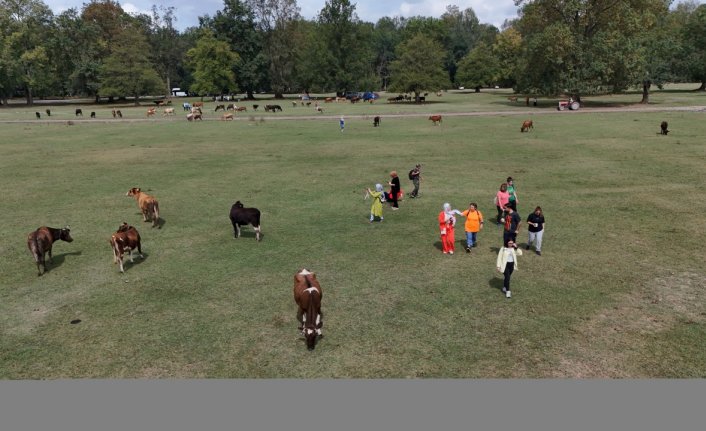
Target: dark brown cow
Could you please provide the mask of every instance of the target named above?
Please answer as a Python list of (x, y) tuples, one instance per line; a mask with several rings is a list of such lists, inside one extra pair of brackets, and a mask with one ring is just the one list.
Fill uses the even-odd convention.
[(533, 121), (531, 120), (525, 120), (522, 124), (521, 128), (521, 132), (529, 132), (531, 128), (532, 130), (533, 128)]
[(434, 125), (439, 125), (442, 121), (442, 116), (440, 115), (431, 115), (428, 119), (432, 121)]
[(132, 254), (132, 250), (137, 249), (139, 254), (140, 258), (144, 258), (141, 249), (141, 239), (137, 229), (125, 222), (124, 222), (111, 237), (110, 242), (114, 255), (114, 264), (119, 264), (121, 273), (124, 273), (124, 267), (123, 260), (124, 254), (127, 250), (131, 263), (134, 263)]
[(308, 350), (314, 350), (317, 340), (322, 335), (323, 317), (321, 310), (322, 290), (315, 274), (306, 269), (303, 269), (294, 274), (294, 298), (298, 307), (297, 314), (297, 319), (300, 324), (298, 329), (301, 330), (306, 342)]
[(142, 192), (140, 188), (132, 188), (127, 192), (126, 196), (134, 196), (142, 213), (144, 222), (152, 221), (152, 227), (158, 227), (159, 223), (159, 205), (157, 200), (152, 196)]
[(52, 244), (59, 239), (70, 243), (74, 240), (70, 235), (70, 230), (68, 226), (62, 229), (43, 226), (34, 231), (29, 234), (27, 240), (27, 244), (35, 260), (38, 271), (38, 277), (48, 270), (47, 269), (45, 258), (47, 252), (49, 256), (49, 262), (52, 263)]
[(75, 116), (83, 116), (82, 109), (78, 108), (76, 109), (75, 110)]
[(373, 123), (374, 127), (378, 127), (380, 124), (380, 120), (381, 120), (380, 116), (376, 116), (374, 117), (374, 121)]
[(662, 121), (660, 126), (661, 130), (660, 132), (662, 135), (666, 135), (669, 133), (668, 126), (668, 122), (664, 121)]

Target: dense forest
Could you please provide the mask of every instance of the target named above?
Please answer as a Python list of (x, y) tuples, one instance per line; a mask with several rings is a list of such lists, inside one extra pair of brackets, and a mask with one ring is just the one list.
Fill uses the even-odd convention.
[(35, 98), (64, 97), (120, 98), (170, 94), (170, 88), (178, 87), (194, 95), (243, 94), (250, 98), (263, 91), (281, 97), (286, 93), (319, 93), (380, 90), (411, 93), (461, 87), (479, 90), (489, 86), (513, 87), (518, 93), (538, 95), (570, 94), (578, 100), (583, 95), (614, 93), (637, 87), (643, 90), (643, 103), (649, 101), (649, 88), (668, 82), (697, 82), (706, 90), (706, 6), (690, 1), (672, 5), (670, 0), (517, 0), (518, 18), (504, 22), (501, 28), (481, 23), (473, 10), (449, 6), (441, 17), (384, 17), (372, 24), (357, 17), (355, 3), (348, 0), (327, 0), (314, 20), (303, 19), (296, 0), (223, 0), (223, 8), (212, 15), (199, 16), (199, 26), (176, 31), (174, 7), (153, 6), (150, 14), (129, 15), (115, 0), (92, 0), (79, 10), (73, 8), (56, 15), (40, 0), (0, 0), (0, 101), (5, 106), (9, 98), (22, 97), (31, 105)]

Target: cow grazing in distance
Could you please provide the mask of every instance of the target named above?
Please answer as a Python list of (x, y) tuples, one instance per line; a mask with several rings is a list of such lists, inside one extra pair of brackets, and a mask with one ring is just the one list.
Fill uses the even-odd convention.
[(40, 112), (35, 112), (35, 115), (37, 119), (41, 119), (41, 115)]
[(266, 105), (265, 108), (265, 112), (270, 111), (274, 113), (274, 112), (278, 111), (282, 111), (282, 109), (280, 105)]
[(117, 110), (116, 112), (118, 117), (121, 118), (122, 118), (122, 114), (120, 110)]
[(174, 108), (165, 108), (163, 112), (163, 116), (174, 115), (175, 115), (175, 113)]
[(533, 121), (531, 120), (525, 120), (522, 124), (521, 128), (521, 132), (529, 132), (531, 128), (532, 130), (533, 128)]
[(442, 116), (440, 115), (431, 115), (428, 119), (432, 121), (434, 125), (440, 125), (440, 124), (442, 121)]
[(293, 289), (295, 302), (298, 306), (297, 313), (297, 319), (300, 324), (299, 329), (304, 337), (309, 351), (314, 351), (317, 340), (322, 335), (323, 317), (321, 310), (322, 289), (314, 273), (306, 269), (302, 269), (294, 274), (294, 287)]
[[(245, 106), (236, 106), (234, 107), (235, 111), (240, 112), (245, 112), (247, 111), (247, 107)], [(256, 106), (258, 105), (253, 105)]]
[(138, 231), (132, 226), (128, 225), (127, 221), (123, 223), (111, 237), (110, 242), (114, 256), (114, 264), (119, 264), (121, 273), (124, 273), (124, 268), (123, 259), (125, 252), (128, 252), (131, 263), (134, 263), (132, 254), (132, 250), (137, 249), (140, 258), (144, 258), (141, 249), (141, 239)]
[(659, 134), (666, 135), (669, 133), (668, 126), (668, 122), (664, 121), (662, 121), (660, 125), (661, 130)]
[(256, 111), (257, 111), (259, 106), (260, 105), (256, 104), (251, 105), (253, 106), (253, 110)]
[(229, 120), (233, 120), (234, 118), (234, 117), (233, 113), (227, 112), (222, 115), (221, 120), (225, 120), (223, 121)]
[(50, 109), (46, 109), (45, 111), (47, 115), (47, 116), (51, 116), (51, 111)]
[(90, 114), (90, 118), (96, 118), (96, 114), (93, 110)]
[(159, 205), (157, 200), (152, 196), (142, 192), (140, 188), (132, 188), (127, 192), (126, 196), (134, 196), (142, 213), (144, 222), (152, 221), (152, 227), (159, 227)]
[(324, 112), (323, 108), (319, 106), (316, 106), (315, 109), (317, 112), (322, 113)]
[(38, 276), (41, 276), (47, 269), (45, 258), (47, 252), (49, 256), (49, 262), (52, 263), (52, 246), (55, 241), (60, 240), (72, 243), (73, 239), (70, 235), (70, 228), (67, 226), (61, 229), (43, 226), (28, 235), (27, 242), (28, 247), (33, 256), (37, 266)]
[(83, 116), (82, 109), (78, 108), (76, 108), (75, 111), (75, 116)]
[(225, 112), (226, 108), (225, 105), (221, 104), (217, 105), (214, 112), (218, 112), (220, 110), (224, 110)]
[(193, 105), (194, 108), (202, 108), (204, 106), (204, 102), (200, 101), (196, 102), (194, 102)]
[(112, 114), (113, 118), (116, 118), (116, 110), (114, 109), (112, 109)]
[(156, 108), (148, 108), (147, 113), (147, 117), (151, 117), (151, 116), (155, 115), (156, 111)]
[(375, 116), (373, 122), (374, 127), (376, 127), (380, 126), (380, 122), (381, 120), (380, 116)]
[(230, 219), (234, 229), (234, 238), (239, 238), (241, 231), (240, 226), (252, 225), (256, 234), (256, 240), (260, 242), (261, 236), (261, 231), (260, 220), (261, 212), (256, 208), (244, 208), (243, 204), (239, 201), (236, 201), (236, 203), (232, 205), (230, 212)]

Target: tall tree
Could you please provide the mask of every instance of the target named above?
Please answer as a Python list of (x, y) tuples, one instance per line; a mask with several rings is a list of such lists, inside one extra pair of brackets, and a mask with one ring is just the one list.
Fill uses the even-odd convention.
[(360, 21), (355, 11), (356, 5), (347, 0), (327, 0), (318, 17), (318, 22), (320, 26), (320, 37), (324, 42), (326, 50), (321, 72), (323, 76), (328, 78), (328, 87), (340, 92), (347, 90), (359, 90), (362, 83), (361, 78), (370, 76), (372, 72), (372, 52), (370, 48), (370, 33)]
[(269, 84), (276, 98), (283, 98), (284, 91), (291, 90), (295, 77), (295, 66), (296, 54), (291, 48), (290, 42), (296, 38), (296, 26), (300, 16), (296, 0), (248, 0), (248, 4), (255, 14), (258, 27), (264, 38), (263, 45), (269, 67)]
[(183, 55), (185, 51), (186, 45), (184, 40), (174, 26), (176, 19), (174, 7), (161, 7), (153, 6), (151, 12), (149, 31), (149, 40), (152, 50), (152, 56), (156, 69), (165, 85), (166, 95), (171, 95), (172, 81), (178, 78), (180, 69), (182, 69)]
[(684, 40), (687, 47), (687, 59), (686, 66), (691, 79), (702, 82), (698, 90), (706, 91), (706, 5), (702, 4), (691, 13), (684, 28)]
[(644, 69), (644, 54), (640, 40), (642, 33), (653, 29), (656, 14), (663, 13), (664, 1), (658, 0), (516, 0), (517, 5), (521, 5), (521, 17), (516, 26), (524, 38), (524, 57), (521, 63), (522, 67), (518, 76), (518, 91), (551, 95), (567, 92), (579, 101), (581, 95), (621, 91), (640, 79)]
[(439, 42), (430, 39), (422, 33), (404, 42), (399, 45), (396, 52), (396, 59), (391, 64), (391, 80), (389, 89), (393, 91), (406, 92), (413, 92), (417, 101), (419, 100), (419, 94), (424, 91), (435, 91), (442, 88), (447, 88), (449, 84), (448, 76), (444, 70), (444, 52), (443, 47)]
[(227, 42), (217, 40), (209, 29), (203, 29), (195, 47), (190, 49), (187, 53), (187, 62), (193, 69), (193, 77), (194, 81), (190, 86), (189, 90), (201, 96), (229, 93), (238, 91), (235, 75), (232, 68), (238, 62), (238, 55), (231, 50)]
[(382, 89), (386, 90), (388, 86), (390, 78), (390, 64), (395, 58), (395, 51), (401, 40), (401, 34), (400, 30), (402, 25), (400, 17), (393, 18), (383, 17), (375, 25), (373, 33), (373, 47), (375, 58), (374, 63), (375, 73)]
[[(44, 92), (50, 87), (54, 75), (45, 44), (50, 34), (50, 27), (53, 15), (50, 9), (41, 0), (1, 0), (0, 5), (0, 16), (5, 16), (4, 20), (8, 26), (4, 31), (2, 62), (0, 70), (4, 77), (0, 76), (4, 81), (3, 87), (14, 84), (23, 88), (28, 105), (33, 104), (35, 92)], [(4, 91), (15, 91), (8, 88)]]
[(149, 57), (150, 49), (146, 36), (136, 28), (129, 27), (115, 38), (111, 53), (106, 59), (100, 70), (101, 85), (99, 89), (100, 95), (114, 97), (133, 96), (135, 105), (139, 105), (139, 97), (159, 92), (164, 88), (163, 83), (155, 69)]
[(522, 50), (522, 38), (519, 32), (513, 26), (507, 26), (496, 38), (492, 48), (493, 52), (497, 59), (500, 73), (499, 84), (504, 87), (513, 87), (516, 83), (518, 60), (521, 56)]
[(480, 41), (474, 49), (459, 62), (457, 74), (457, 82), (462, 85), (472, 88), (479, 92), (481, 87), (496, 84), (501, 78), (500, 64), (491, 47)]
[(224, 7), (222, 11), (217, 11), (214, 17), (202, 17), (202, 25), (213, 29), (218, 38), (225, 40), (230, 44), (232, 50), (238, 54), (240, 58), (234, 69), (238, 85), (242, 91), (246, 92), (248, 99), (254, 99), (254, 93), (265, 85), (267, 78), (267, 60), (263, 50), (263, 36), (258, 30), (255, 20), (255, 14), (248, 2), (243, 0), (224, 0)]
[(440, 18), (446, 27), (448, 36), (446, 40), (448, 53), (446, 68), (448, 69), (451, 82), (456, 82), (455, 76), (459, 61), (464, 57), (480, 43), (485, 43), (488, 47), (494, 43), (497, 30), (494, 26), (480, 23), (474, 10), (471, 7), (461, 11), (459, 7), (455, 5), (448, 5), (446, 11)]

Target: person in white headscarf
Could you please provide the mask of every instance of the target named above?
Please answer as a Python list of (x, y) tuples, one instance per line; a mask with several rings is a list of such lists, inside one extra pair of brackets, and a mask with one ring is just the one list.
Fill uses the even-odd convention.
[(438, 219), (441, 237), (442, 247), (443, 254), (454, 254), (454, 243), (455, 239), (454, 234), (454, 228), (456, 221), (455, 215), (462, 215), (462, 213), (456, 209), (452, 209), (450, 203), (444, 203), (441, 211), (438, 216)]
[(377, 216), (383, 222), (383, 207), (382, 203), (383, 195), (383, 188), (382, 184), (378, 183), (375, 187), (375, 191), (372, 191), (369, 187), (367, 190), (372, 199), (371, 211), (370, 216), (370, 223), (372, 223)]

